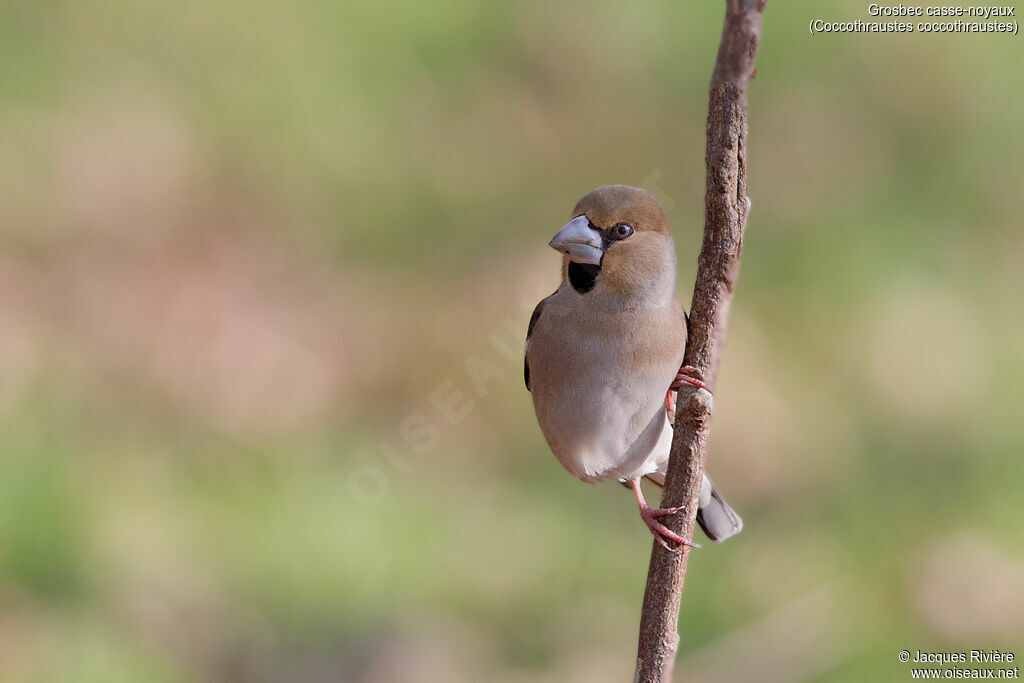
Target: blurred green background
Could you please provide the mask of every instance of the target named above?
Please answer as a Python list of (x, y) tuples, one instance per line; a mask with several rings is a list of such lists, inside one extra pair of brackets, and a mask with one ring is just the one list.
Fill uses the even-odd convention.
[[(601, 183), (641, 184), (663, 198), (676, 234), (681, 299), (688, 305), (703, 224), (705, 93), (720, 33), (723, 3), (491, 2), (152, 3), (83, 1), (3, 4), (0, 23), (0, 681), (508, 681), (626, 681), (633, 675), (638, 617), (651, 541), (626, 490), (582, 485), (547, 452), (522, 383), (520, 346), (531, 306), (557, 283), (559, 256), (545, 245), (580, 196)], [(1024, 640), (1023, 310), (1021, 41), (1010, 35), (808, 35), (810, 19), (868, 19), (865, 3), (770, 3), (750, 98), (750, 225), (717, 400), (709, 469), (747, 524), (742, 536), (693, 553), (683, 601), (678, 676), (690, 680), (907, 680), (899, 649), (1019, 648)], [(453, 424), (436, 405), (448, 399), (464, 410)], [(499, 375), (474, 384), (471, 368)]]

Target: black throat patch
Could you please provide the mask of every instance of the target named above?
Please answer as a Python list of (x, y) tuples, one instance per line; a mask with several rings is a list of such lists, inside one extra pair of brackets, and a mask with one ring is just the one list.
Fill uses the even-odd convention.
[(581, 264), (570, 261), (568, 268), (568, 277), (573, 288), (580, 294), (584, 294), (592, 290), (596, 284), (600, 271), (600, 266), (589, 264)]

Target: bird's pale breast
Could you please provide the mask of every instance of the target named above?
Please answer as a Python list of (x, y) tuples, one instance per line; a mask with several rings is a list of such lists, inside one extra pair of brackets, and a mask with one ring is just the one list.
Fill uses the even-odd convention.
[(669, 428), (663, 412), (664, 396), (682, 361), (685, 344), (685, 323), (681, 306), (675, 301), (666, 307), (609, 310), (588, 306), (585, 299), (571, 292), (560, 292), (548, 301), (532, 335), (528, 350), (531, 392), (540, 426), (554, 454), (568, 471), (585, 481), (632, 478), (655, 471), (666, 454), (654, 453)]

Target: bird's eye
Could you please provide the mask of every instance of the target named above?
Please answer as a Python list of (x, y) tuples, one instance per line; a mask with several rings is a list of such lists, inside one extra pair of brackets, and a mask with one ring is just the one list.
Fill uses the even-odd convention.
[(620, 222), (612, 227), (610, 234), (611, 239), (618, 240), (622, 240), (627, 238), (634, 233), (633, 227), (628, 224), (623, 222)]

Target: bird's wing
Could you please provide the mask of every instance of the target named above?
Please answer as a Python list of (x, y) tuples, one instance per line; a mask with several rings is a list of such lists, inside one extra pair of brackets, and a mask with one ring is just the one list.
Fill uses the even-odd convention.
[(557, 294), (557, 290), (556, 292), (541, 300), (534, 309), (529, 322), (524, 351), (524, 378), (526, 387), (529, 392), (530, 389), (530, 372), (527, 357), (530, 341), (534, 328), (542, 313), (545, 304)]

